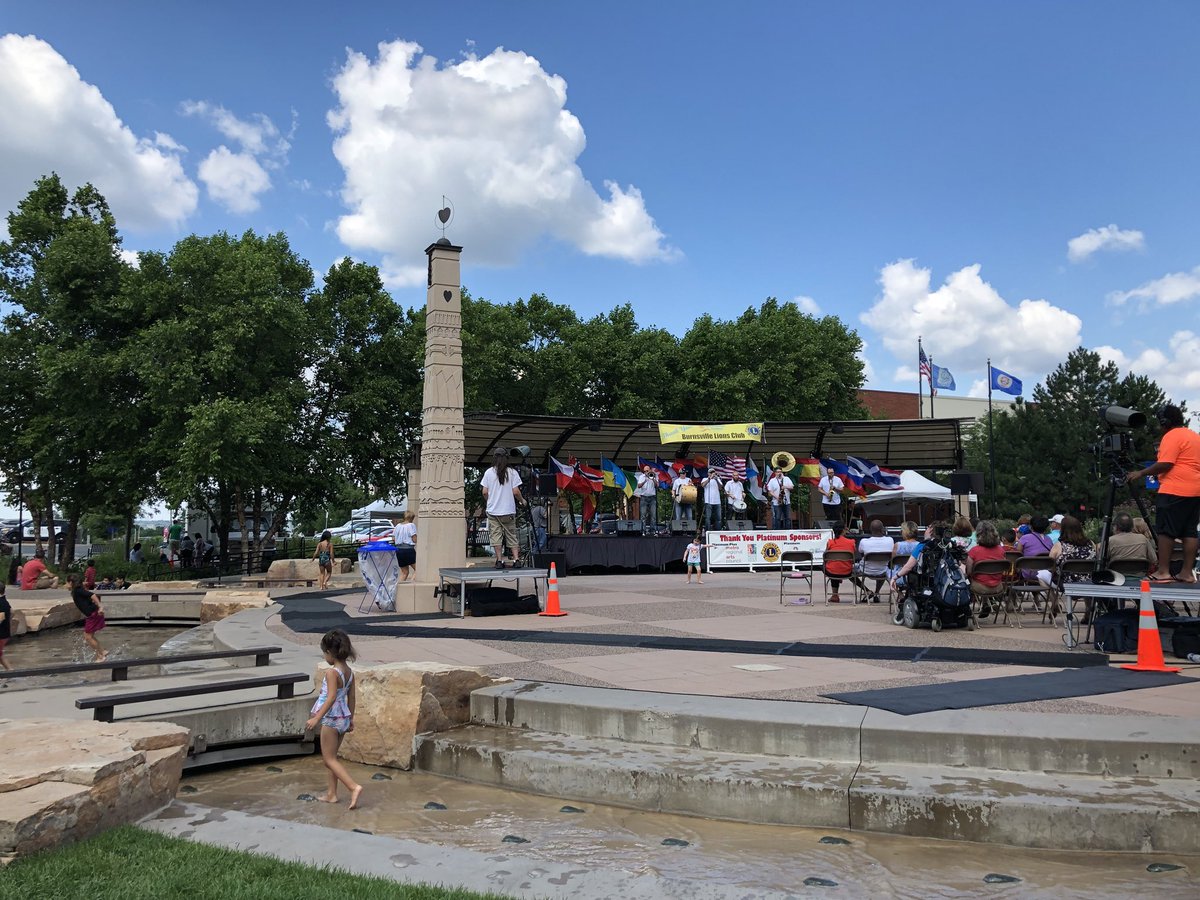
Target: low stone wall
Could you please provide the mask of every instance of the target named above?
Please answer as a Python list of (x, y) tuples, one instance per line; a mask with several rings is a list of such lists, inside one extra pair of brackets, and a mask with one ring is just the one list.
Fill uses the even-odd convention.
[[(316, 559), (284, 559), (273, 561), (265, 575), (268, 580), (282, 584), (286, 582), (298, 582), (295, 586), (304, 586), (305, 582), (310, 581), (316, 582), (319, 578), (319, 565)], [(351, 572), (355, 561), (347, 557), (337, 557), (333, 563), (333, 574), (346, 574)]]
[(0, 720), (0, 858), (0, 863), (86, 838), (113, 827), (137, 821), (170, 802), (177, 789), (188, 744), (188, 729), (167, 723), (151, 722), (100, 723), (58, 719)]
[[(351, 761), (403, 769), (412, 769), (415, 735), (446, 730), (466, 723), (470, 717), (470, 695), (473, 690), (508, 681), (483, 674), (480, 670), (437, 663), (400, 662), (375, 665), (353, 666), (356, 689), (356, 707), (353, 732), (348, 733), (341, 746), (340, 756)], [(327, 666), (318, 666), (314, 681), (319, 684)]]
[(221, 620), (242, 611), (253, 609), (261, 609), (273, 604), (268, 591), (264, 590), (214, 590), (205, 594), (200, 606), (200, 620), (202, 624)]

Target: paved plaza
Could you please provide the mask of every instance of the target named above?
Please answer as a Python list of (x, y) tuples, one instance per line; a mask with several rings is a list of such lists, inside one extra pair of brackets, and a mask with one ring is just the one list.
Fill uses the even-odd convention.
[[(368, 631), (353, 637), (361, 662), (428, 661), (479, 667), (492, 674), (530, 680), (674, 693), (828, 702), (826, 693), (930, 684), (952, 685), (969, 680), (1057, 671), (1038, 666), (850, 658), (857, 647), (911, 647), (915, 658), (928, 646), (986, 650), (1064, 652), (1063, 629), (1043, 622), (1041, 614), (1025, 612), (1021, 628), (989, 623), (979, 629), (911, 630), (891, 624), (886, 597), (880, 604), (825, 604), (821, 574), (814, 573), (814, 590), (789, 582), (782, 606), (778, 573), (707, 573), (703, 584), (687, 584), (681, 574), (574, 576), (559, 579), (562, 606), (568, 616), (416, 617), (407, 623), (430, 636), (397, 637), (384, 633), (397, 617), (357, 612), (362, 594), (349, 591), (329, 596)], [(1073, 699), (1045, 700), (985, 708), (1102, 715), (1200, 716), (1200, 666), (1168, 658), (1168, 665), (1179, 665), (1188, 683)], [(847, 658), (720, 652), (698, 649), (654, 649), (559, 642), (572, 633), (774, 642), (812, 642), (846, 647)], [(278, 617), (271, 620), (270, 630), (289, 641), (316, 645), (321, 634), (292, 630)], [(495, 640), (495, 631), (553, 631), (560, 640), (553, 642)], [(489, 633), (480, 639), (437, 636), (448, 629)], [(810, 604), (792, 606), (798, 585)], [(1113, 656), (1114, 664), (1134, 657)]]

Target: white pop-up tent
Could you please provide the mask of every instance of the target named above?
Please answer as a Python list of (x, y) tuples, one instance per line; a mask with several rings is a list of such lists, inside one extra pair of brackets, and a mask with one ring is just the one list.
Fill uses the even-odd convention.
[(397, 501), (384, 498), (378, 499), (361, 508), (352, 510), (352, 519), (356, 520), (373, 518), (386, 519), (394, 516), (398, 517), (407, 511), (407, 497)]
[[(855, 499), (855, 510), (863, 516), (893, 516), (901, 519), (911, 518), (924, 525), (925, 516), (922, 507), (929, 507), (930, 516), (937, 515), (936, 504), (952, 502), (951, 488), (940, 485), (912, 470), (903, 470), (900, 475), (901, 489), (879, 491), (864, 498)], [(973, 505), (978, 499), (975, 494), (970, 494), (969, 499)]]

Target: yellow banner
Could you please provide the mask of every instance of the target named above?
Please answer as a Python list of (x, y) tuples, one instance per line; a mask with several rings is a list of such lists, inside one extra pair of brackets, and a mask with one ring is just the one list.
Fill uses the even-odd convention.
[(762, 442), (763, 422), (753, 423), (719, 424), (709, 425), (691, 425), (664, 423), (659, 423), (660, 442), (664, 444), (688, 442), (736, 442), (745, 441)]

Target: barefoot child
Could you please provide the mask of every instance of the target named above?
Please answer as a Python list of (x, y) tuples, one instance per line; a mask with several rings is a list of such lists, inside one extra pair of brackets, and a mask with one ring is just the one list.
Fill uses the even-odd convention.
[(3, 658), (4, 649), (11, 636), (11, 625), (12, 613), (11, 606), (6, 598), (5, 585), (0, 581), (0, 667), (6, 670), (11, 670), (12, 666)]
[(327, 633), (322, 639), (320, 646), (329, 668), (324, 674), (319, 696), (311, 711), (312, 716), (306, 723), (309, 731), (320, 725), (320, 744), (323, 761), (328, 771), (328, 792), (319, 798), (323, 802), (336, 803), (338, 781), (344, 784), (350, 792), (349, 810), (357, 808), (362, 787), (353, 781), (345, 767), (338, 759), (338, 752), (344, 735), (353, 729), (353, 715), (355, 707), (354, 675), (346, 661), (355, 659), (355, 654), (347, 634), (338, 628)]
[(702, 584), (701, 559), (701, 550), (711, 545), (703, 544), (701, 534), (697, 533), (691, 542), (687, 545), (683, 559), (687, 567), (687, 583), (691, 583), (693, 569), (697, 577), (697, 583)]
[(67, 579), (73, 602), (85, 618), (84, 629), (84, 642), (96, 653), (95, 662), (104, 662), (107, 658), (107, 654), (96, 638), (96, 634), (106, 626), (100, 597), (83, 586), (83, 576), (77, 573), (71, 573)]

